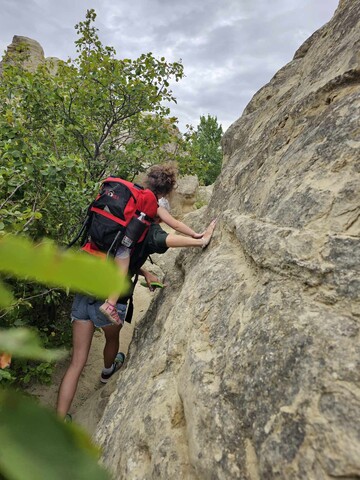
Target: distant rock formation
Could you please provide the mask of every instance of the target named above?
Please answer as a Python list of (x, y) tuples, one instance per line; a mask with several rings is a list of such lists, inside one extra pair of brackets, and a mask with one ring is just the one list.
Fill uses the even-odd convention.
[(173, 250), (156, 259), (166, 273), (166, 288), (157, 293), (149, 311), (137, 327), (126, 365), (116, 380), (116, 390), (110, 398), (97, 430), (96, 438), (103, 448), (103, 462), (120, 479), (221, 479), (265, 480), (360, 478), (360, 239), (360, 145), (359, 128), (360, 106), (360, 1), (343, 0), (332, 20), (300, 47), (293, 60), (283, 68), (254, 96), (241, 117), (226, 132), (223, 142), (225, 160), (208, 208), (190, 214), (194, 227), (201, 230), (214, 216), (219, 216), (217, 231), (207, 250)]
[[(12, 42), (7, 48), (5, 53), (6, 61), (11, 62), (13, 57), (22, 52), (26, 51), (27, 55), (27, 59), (23, 62), (24, 67), (30, 71), (35, 71), (37, 67), (41, 64), (46, 62), (50, 67), (51, 70), (55, 72), (56, 70), (56, 66), (60, 60), (55, 57), (49, 57), (45, 58), (44, 51), (41, 45), (35, 40), (31, 39), (27, 37), (15, 35), (13, 38)], [(0, 75), (2, 71), (3, 60), (0, 64)]]
[(181, 217), (186, 214), (196, 209), (195, 204), (199, 187), (199, 181), (197, 175), (185, 175), (178, 178), (177, 187), (172, 194), (170, 199), (171, 207), (171, 211), (173, 215), (177, 217)]

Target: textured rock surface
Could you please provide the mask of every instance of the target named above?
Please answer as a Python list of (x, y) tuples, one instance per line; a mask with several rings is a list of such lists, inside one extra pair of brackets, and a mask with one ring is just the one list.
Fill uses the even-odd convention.
[(220, 214), (216, 235), (207, 250), (170, 251), (158, 259), (166, 274), (167, 288), (158, 293), (147, 315), (137, 328), (127, 365), (118, 377), (116, 390), (110, 398), (95, 436), (104, 448), (103, 462), (121, 479), (314, 479), (360, 478), (360, 347), (359, 342), (360, 186), (360, 1), (344, 0), (333, 19), (302, 46), (291, 62), (254, 96), (241, 118), (230, 127), (224, 138), (225, 162), (208, 207), (191, 214), (193, 225), (200, 229), (213, 217)]
[(210, 201), (213, 191), (214, 185), (212, 184), (213, 185), (203, 186), (199, 186), (199, 188), (196, 197), (196, 203), (203, 206), (203, 205), (207, 205)]
[[(45, 58), (43, 49), (41, 45), (35, 40), (31, 39), (27, 37), (15, 35), (13, 38), (12, 42), (7, 48), (6, 55), (9, 59), (6, 61), (11, 61), (11, 57), (17, 54), (17, 52), (26, 50), (27, 58), (24, 62), (24, 67), (31, 71), (35, 71), (37, 67), (41, 64), (45, 62), (49, 65), (50, 70), (54, 73), (56, 72), (56, 66), (60, 60), (55, 57), (51, 57)], [(2, 62), (0, 62), (0, 75), (2, 70)]]
[(172, 193), (170, 201), (172, 214), (178, 217), (186, 214), (196, 209), (195, 204), (197, 200), (197, 196), (199, 187), (199, 181), (197, 175), (186, 175), (178, 178), (177, 186), (176, 190)]

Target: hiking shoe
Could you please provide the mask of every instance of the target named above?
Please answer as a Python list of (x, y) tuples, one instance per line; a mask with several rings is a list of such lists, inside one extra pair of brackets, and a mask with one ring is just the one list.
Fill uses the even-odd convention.
[(107, 301), (99, 307), (100, 312), (113, 324), (122, 326), (123, 322), (120, 318), (117, 311), (116, 306), (113, 305)]
[(100, 378), (100, 382), (104, 384), (108, 382), (112, 375), (118, 371), (122, 366), (125, 360), (125, 354), (121, 352), (119, 352), (116, 356), (112, 367), (112, 371), (110, 373), (106, 373), (102, 372)]

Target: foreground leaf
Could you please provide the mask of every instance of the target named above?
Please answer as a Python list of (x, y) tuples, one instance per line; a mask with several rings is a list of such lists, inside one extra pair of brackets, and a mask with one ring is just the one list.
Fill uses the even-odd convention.
[(3, 282), (0, 281), (0, 307), (3, 307), (11, 304), (14, 300), (12, 295), (10, 291), (4, 286)]
[(101, 260), (85, 253), (59, 249), (49, 240), (35, 245), (28, 240), (18, 236), (6, 235), (0, 238), (0, 271), (13, 275), (19, 278), (32, 279), (44, 284), (58, 286), (95, 295), (104, 299), (110, 294), (116, 292), (120, 295), (128, 291), (128, 283), (125, 277), (121, 275), (115, 263), (111, 260)]
[(21, 358), (36, 360), (51, 361), (56, 360), (64, 356), (66, 352), (58, 350), (47, 350), (41, 347), (41, 342), (36, 332), (25, 328), (14, 328), (10, 330), (0, 330), (0, 352), (5, 352), (8, 354)]
[(5, 478), (11, 480), (62, 480), (66, 479), (77, 480), (105, 480), (109, 478), (106, 472), (97, 463), (96, 458), (99, 452), (91, 442), (89, 437), (73, 424), (69, 425), (64, 423), (52, 412), (38, 405), (35, 401), (16, 392), (8, 391), (0, 391), (0, 478)]

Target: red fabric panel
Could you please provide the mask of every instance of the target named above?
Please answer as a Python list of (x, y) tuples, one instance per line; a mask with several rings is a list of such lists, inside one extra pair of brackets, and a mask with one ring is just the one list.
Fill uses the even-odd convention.
[(94, 207), (93, 206), (90, 210), (103, 216), (123, 226), (126, 226), (128, 222), (126, 222), (108, 212), (98, 208)]
[(100, 251), (93, 243), (89, 242), (88, 242), (80, 249), (92, 255), (97, 256), (101, 258), (106, 259), (106, 255), (105, 253)]
[(150, 217), (154, 219), (155, 218), (157, 214), (157, 210), (158, 206), (157, 199), (155, 195), (151, 190), (147, 189), (141, 191), (139, 191), (138, 200), (136, 207), (139, 211), (143, 212)]
[(130, 198), (124, 210), (124, 216), (126, 220), (125, 226), (126, 226), (135, 215), (135, 213), (138, 208), (133, 198)]
[(133, 183), (118, 177), (108, 177), (102, 181), (102, 183), (109, 182), (115, 182), (125, 184), (133, 193), (134, 185)]

